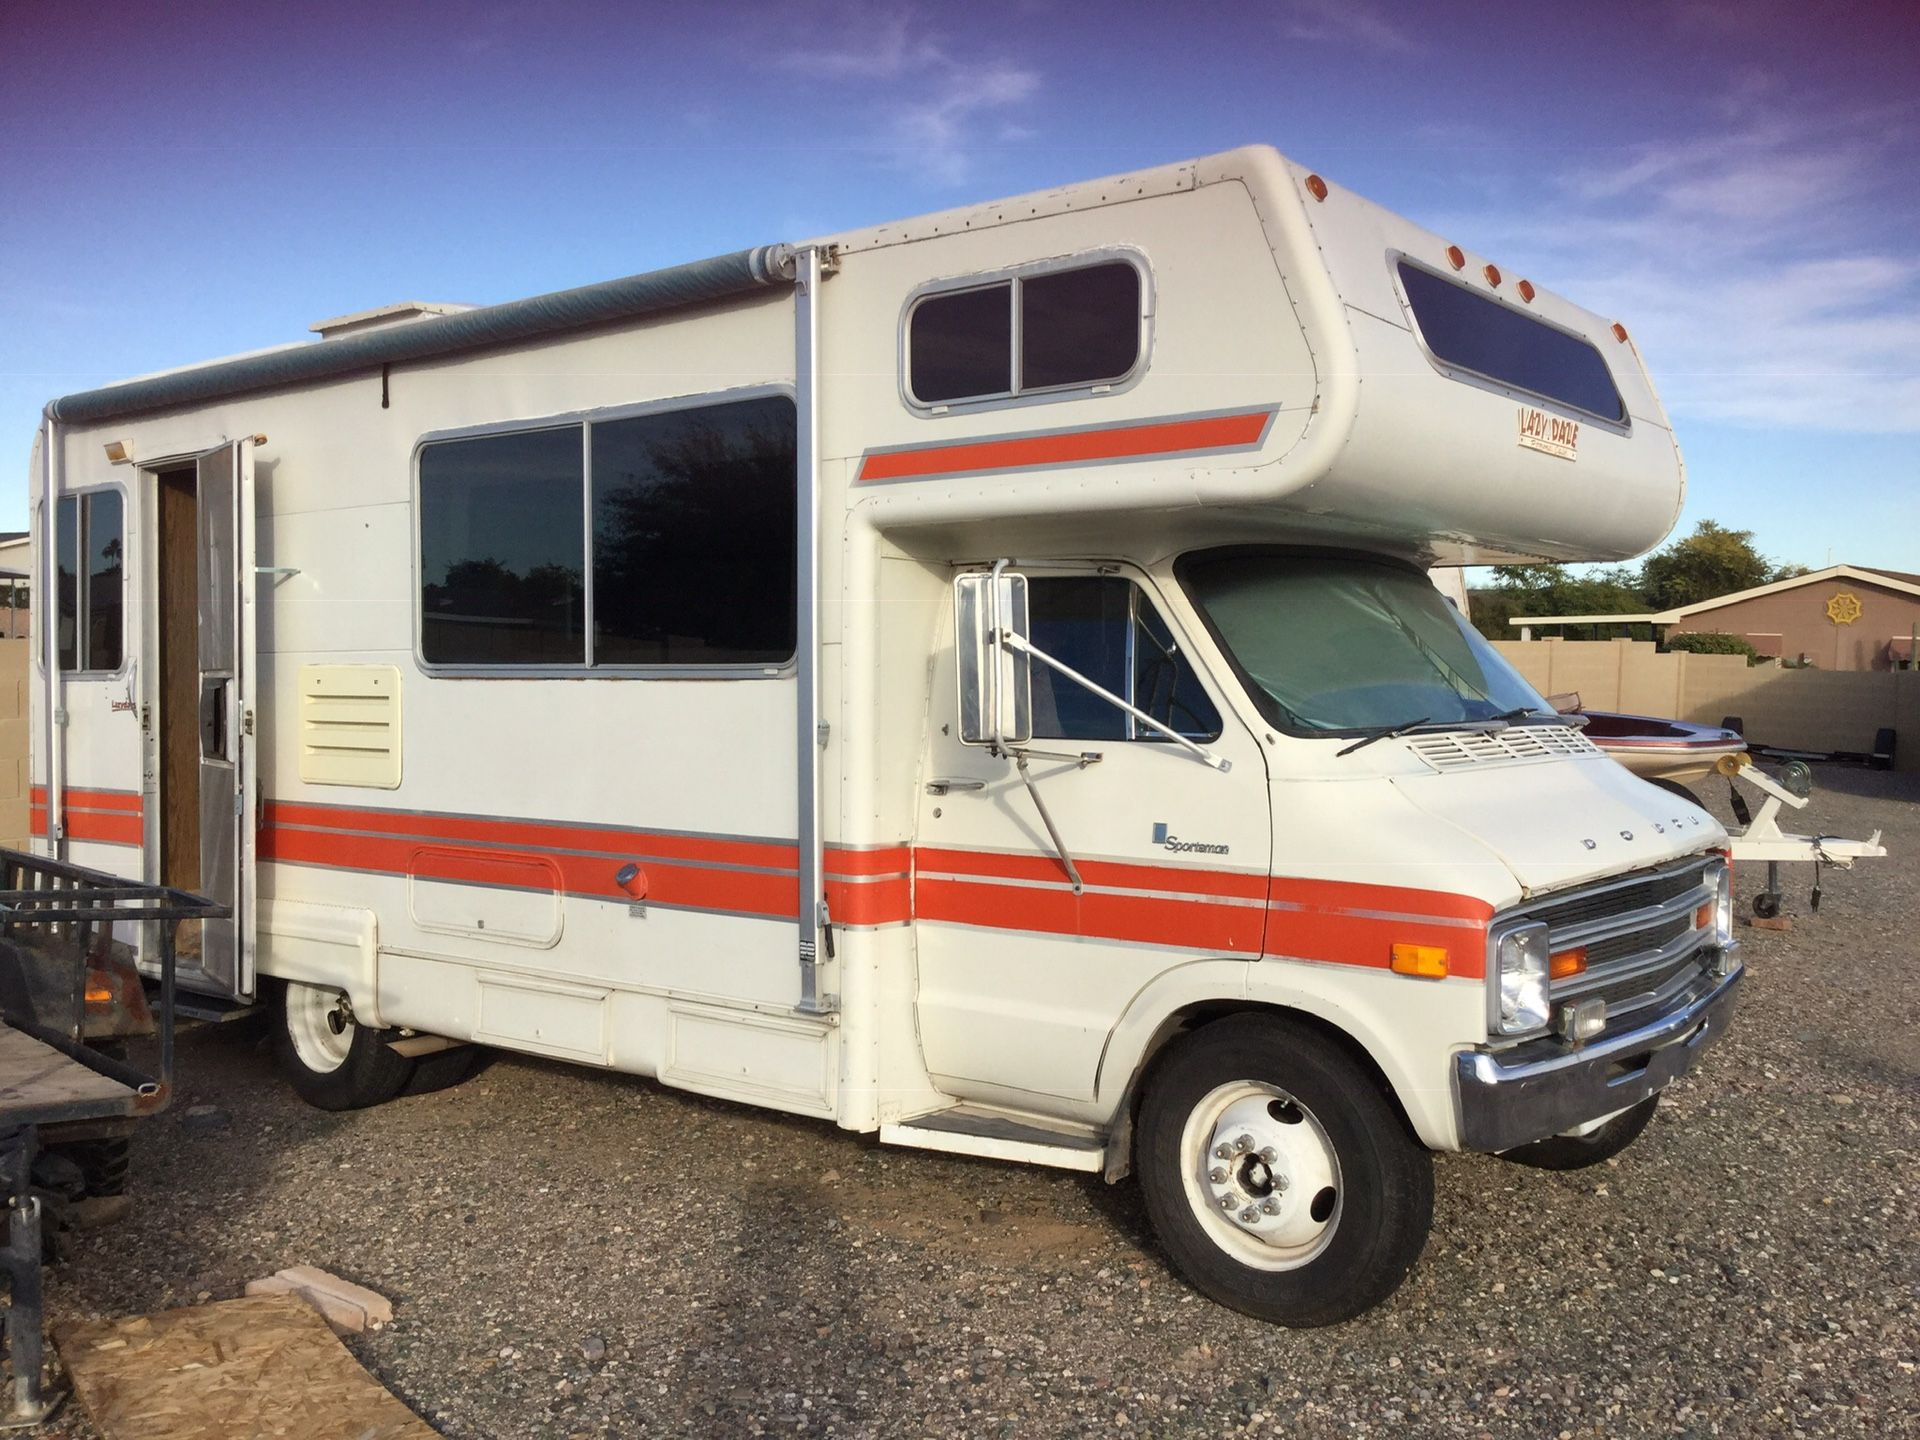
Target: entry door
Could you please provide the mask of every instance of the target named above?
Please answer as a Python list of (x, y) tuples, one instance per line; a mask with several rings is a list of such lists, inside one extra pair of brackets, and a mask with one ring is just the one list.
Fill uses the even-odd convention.
[[(183, 973), (191, 970), (195, 987), (244, 999), (254, 990), (254, 938), (256, 771), (254, 679), (255, 661), (254, 469), (251, 440), (242, 440), (197, 457), (197, 578), (199, 611), (196, 677), (200, 883), (203, 894), (233, 908), (232, 919), (204, 922), (199, 956), (181, 955)], [(162, 798), (166, 804), (192, 803), (178, 796)]]
[(1089, 1100), (1108, 1033), (1143, 986), (1168, 969), (1199, 959), (1257, 959), (1263, 947), (1270, 832), (1265, 762), (1257, 740), (1233, 715), (1144, 576), (1092, 568), (1028, 571), (1032, 643), (1232, 764), (1224, 774), (1037, 661), (1034, 666), (1034, 737), (1028, 750), (1033, 782), (1084, 882), (1077, 895), (1014, 761), (959, 742), (950, 629), (936, 663), (915, 857), (915, 898), (921, 1035), (928, 1067), (955, 1093), (1018, 1102), (1018, 1093)]

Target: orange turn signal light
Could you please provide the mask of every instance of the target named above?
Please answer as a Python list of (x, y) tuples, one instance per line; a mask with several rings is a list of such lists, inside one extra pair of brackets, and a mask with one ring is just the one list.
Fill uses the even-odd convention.
[(1617, 322), (1610, 327), (1617, 341), (1624, 343), (1628, 340), (1628, 333), (1623, 325)]
[(1462, 270), (1466, 262), (1464, 254), (1457, 245), (1449, 245), (1445, 253), (1450, 263), (1455, 270)]
[(1449, 972), (1449, 953), (1445, 947), (1397, 943), (1391, 946), (1391, 969), (1396, 973), (1426, 978), (1445, 978)]
[(106, 981), (89, 979), (84, 988), (84, 1002), (88, 1005), (102, 1005), (111, 1004), (115, 998), (114, 990)]
[(1701, 929), (1713, 926), (1716, 921), (1717, 902), (1712, 901), (1704, 903), (1697, 907), (1694, 913), (1694, 928)]
[(1535, 296), (1536, 292), (1535, 288), (1529, 280), (1523, 279), (1518, 282), (1517, 290), (1524, 302), (1531, 303)]
[(1564, 979), (1584, 973), (1587, 969), (1588, 953), (1585, 947), (1577, 947), (1554, 953), (1550, 956), (1549, 971), (1550, 980)]
[(1502, 276), (1497, 266), (1490, 263), (1483, 267), (1483, 273), (1490, 285), (1497, 288), (1502, 282)]

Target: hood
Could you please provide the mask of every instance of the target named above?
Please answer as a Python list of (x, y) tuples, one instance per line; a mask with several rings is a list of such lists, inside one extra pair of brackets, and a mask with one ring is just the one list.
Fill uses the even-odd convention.
[(1423, 811), (1462, 830), (1501, 859), (1529, 895), (1656, 865), (1726, 844), (1725, 831), (1704, 809), (1637, 778), (1605, 756), (1521, 765), (1489, 765), (1475, 770), (1395, 777), (1390, 782), (1404, 799)]

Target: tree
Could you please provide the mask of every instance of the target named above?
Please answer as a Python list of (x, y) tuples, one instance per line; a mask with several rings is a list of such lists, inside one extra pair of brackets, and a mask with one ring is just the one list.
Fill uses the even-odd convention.
[(1761, 658), (1753, 645), (1743, 638), (1720, 632), (1691, 632), (1668, 636), (1663, 647), (1668, 651), (1680, 651), (1699, 654), (1723, 654), (1744, 656), (1750, 666), (1758, 663)]
[(1495, 567), (1496, 585), (1471, 593), (1472, 620), (1482, 633), (1493, 639), (1516, 639), (1519, 633), (1507, 623), (1511, 616), (1578, 614), (1622, 614), (1646, 611), (1648, 607), (1633, 571), (1621, 566), (1582, 576), (1558, 564), (1538, 563)]
[(1663, 610), (1702, 602), (1800, 573), (1797, 568), (1777, 566), (1754, 549), (1752, 531), (1730, 530), (1709, 519), (1699, 521), (1694, 532), (1647, 557), (1640, 568), (1641, 584), (1651, 605)]

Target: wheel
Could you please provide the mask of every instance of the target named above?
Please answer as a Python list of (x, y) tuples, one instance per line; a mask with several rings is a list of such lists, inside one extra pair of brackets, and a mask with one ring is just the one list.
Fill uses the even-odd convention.
[(131, 1170), (131, 1137), (123, 1135), (60, 1145), (59, 1150), (74, 1161), (82, 1175), (85, 1198), (104, 1198), (122, 1195), (126, 1190)]
[(281, 992), (275, 1039), (277, 1059), (297, 1093), (310, 1104), (326, 1110), (347, 1110), (379, 1104), (399, 1094), (413, 1073), (413, 1062), (395, 1053), (386, 1042), (386, 1035), (355, 1023), (346, 995), (330, 988), (288, 981)]
[(1755, 894), (1752, 900), (1752, 908), (1756, 916), (1763, 919), (1775, 918), (1781, 910), (1781, 898), (1776, 892), (1765, 891)]
[(461, 1084), (470, 1077), (478, 1066), (482, 1055), (481, 1047), (467, 1044), (418, 1057), (413, 1063), (415, 1069), (401, 1092), (408, 1096), (430, 1094)]
[(1577, 1170), (1601, 1163), (1624, 1151), (1646, 1129), (1652, 1118), (1660, 1097), (1657, 1093), (1610, 1119), (1600, 1127), (1584, 1135), (1557, 1135), (1502, 1153), (1501, 1158), (1536, 1168), (1559, 1171)]
[(1672, 793), (1695, 805), (1702, 805), (1699, 797), (1687, 786), (1675, 780), (1663, 778), (1652, 778), (1649, 783)]
[(1150, 1077), (1139, 1115), (1137, 1170), (1155, 1232), (1179, 1273), (1209, 1298), (1257, 1318), (1295, 1327), (1325, 1326), (1348, 1319), (1381, 1302), (1398, 1287), (1421, 1253), (1432, 1221), (1433, 1160), (1374, 1077), (1332, 1040), (1278, 1017), (1243, 1014), (1194, 1030), (1170, 1048)]

